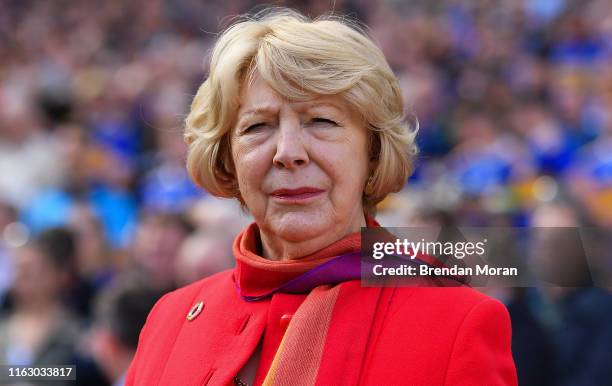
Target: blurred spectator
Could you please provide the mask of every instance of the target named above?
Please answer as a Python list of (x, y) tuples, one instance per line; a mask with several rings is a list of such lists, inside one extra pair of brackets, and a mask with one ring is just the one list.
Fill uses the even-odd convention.
[(514, 289), (508, 289), (505, 300), (509, 311), (513, 328), (512, 341), (512, 348), (520, 386), (554, 386), (559, 385), (557, 378), (557, 360), (555, 347), (548, 331), (538, 318), (534, 308), (540, 308), (542, 301), (538, 293), (529, 288), (518, 288)]
[[(582, 284), (580, 288), (553, 286), (542, 286), (542, 292), (550, 303), (550, 308), (543, 306), (537, 308), (538, 315), (552, 333), (556, 356), (557, 379), (558, 385), (566, 385), (595, 386), (612, 385), (612, 368), (608, 365), (612, 359), (612, 353), (609, 349), (612, 345), (612, 296), (607, 290)], [(584, 263), (584, 256), (571, 256), (567, 254), (584, 253), (582, 248), (577, 248), (567, 244), (567, 232), (578, 233), (577, 228), (565, 228), (564, 240), (549, 237), (545, 239), (552, 245), (540, 245), (533, 250), (535, 260), (556, 258), (553, 267), (558, 267), (553, 272), (561, 272), (560, 279), (568, 279), (567, 273), (573, 273), (581, 283), (584, 275), (589, 275), (588, 267)], [(567, 201), (560, 200), (540, 207), (535, 211), (532, 222), (533, 226), (542, 227), (575, 227), (579, 225), (589, 225), (587, 217)], [(555, 254), (540, 253), (540, 248), (555, 250)], [(572, 262), (582, 262), (583, 264), (572, 263), (572, 267), (565, 267)], [(554, 232), (556, 228), (542, 229)], [(546, 261), (550, 267), (553, 262)]]
[(95, 385), (100, 381), (96, 374), (96, 370), (87, 365), (87, 359), (81, 356), (77, 347), (81, 336), (80, 322), (64, 305), (64, 295), (69, 287), (74, 267), (73, 241), (70, 232), (61, 228), (53, 228), (44, 232), (31, 242), (15, 251), (15, 278), (11, 289), (12, 309), (0, 323), (0, 362), (6, 364), (39, 366), (65, 364), (80, 364), (79, 372), (80, 382)]
[(22, 219), (35, 233), (50, 226), (66, 225), (69, 221), (72, 210), (81, 205), (89, 205), (104, 226), (104, 233), (110, 243), (116, 247), (125, 247), (132, 233), (136, 216), (136, 202), (128, 190), (130, 177), (123, 174), (126, 166), (114, 153), (106, 152), (92, 143), (86, 135), (82, 127), (75, 125), (59, 125), (54, 133), (62, 148), (60, 165), (64, 166), (63, 178), (59, 184), (39, 190), (29, 206), (23, 210)]
[(131, 278), (124, 277), (119, 279), (101, 293), (98, 299), (95, 320), (91, 335), (91, 343), (92, 351), (96, 361), (111, 381), (113, 386), (119, 386), (123, 385), (126, 372), (135, 353), (141, 328), (144, 324), (148, 314), (155, 303), (161, 296), (162, 292), (146, 286)]
[(17, 222), (17, 210), (7, 204), (0, 202), (0, 305), (5, 305), (6, 300), (5, 297), (7, 291), (11, 285), (13, 280), (13, 265), (10, 256), (10, 249), (21, 245), (27, 241), (27, 234), (24, 225)]
[(78, 325), (74, 317), (70, 316), (63, 304), (63, 293), (69, 286), (72, 267), (71, 254), (65, 251), (69, 247), (69, 237), (62, 229), (51, 229), (35, 241), (17, 250), (15, 254), (15, 277), (11, 292), (13, 303), (13, 310), (3, 326), (3, 363), (28, 365), (37, 364), (67, 363), (73, 355), (74, 343), (78, 335)]
[(178, 257), (176, 261), (176, 280), (178, 286), (183, 286), (226, 269), (231, 268), (234, 264), (231, 246), (232, 244), (232, 238), (225, 234), (215, 233), (209, 233), (200, 231), (192, 234), (185, 239), (179, 251)]
[(29, 204), (39, 190), (57, 184), (63, 171), (58, 167), (58, 144), (44, 129), (39, 115), (35, 110), (33, 101), (26, 96), (19, 96), (19, 92), (26, 92), (22, 90), (15, 90), (19, 86), (3, 81), (3, 93), (0, 91), (0, 176), (0, 199), (15, 207), (24, 208)]
[(168, 290), (176, 287), (176, 262), (181, 244), (193, 230), (193, 226), (182, 216), (173, 214), (157, 213), (144, 213), (140, 221), (133, 244), (132, 256), (137, 267), (159, 288)]
[(232, 240), (239, 231), (249, 223), (252, 222), (250, 215), (244, 212), (237, 201), (229, 199), (221, 199), (209, 196), (195, 202), (186, 213), (190, 221), (200, 230), (207, 232), (221, 233)]
[(75, 231), (76, 241), (77, 270), (80, 278), (89, 283), (92, 288), (97, 291), (105, 286), (112, 278), (116, 269), (122, 268), (122, 261), (118, 261), (118, 257), (106, 240), (103, 227), (89, 206), (85, 205), (78, 205), (73, 208), (69, 222), (70, 228)]

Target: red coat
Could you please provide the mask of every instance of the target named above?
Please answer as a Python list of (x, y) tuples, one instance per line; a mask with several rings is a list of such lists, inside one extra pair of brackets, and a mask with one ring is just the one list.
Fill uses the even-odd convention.
[[(427, 385), (474, 386), (517, 385), (516, 376), (510, 349), (510, 322), (506, 309), (502, 304), (468, 288), (361, 288), (358, 280), (342, 283), (342, 291), (348, 294), (342, 307), (334, 310), (320, 375), (320, 384), (400, 385), (423, 386)], [(277, 293), (269, 301), (245, 302), (237, 295), (231, 269), (166, 295), (155, 306), (141, 334), (139, 348), (128, 375), (126, 385), (230, 385), (232, 379), (244, 365), (254, 350), (265, 328), (264, 353), (267, 344), (277, 346), (282, 336), (281, 315), (294, 313), (305, 296)], [(370, 324), (366, 323), (370, 311), (361, 308), (362, 299), (379, 297), (377, 304), (380, 309)], [(185, 316), (199, 299), (205, 303), (200, 315), (190, 322)], [(335, 357), (335, 348), (352, 346), (347, 357)], [(366, 341), (356, 340), (365, 330), (369, 331)]]
[[(385, 288), (361, 287), (359, 279), (342, 282), (330, 322), (316, 385), (493, 386), (518, 384), (511, 352), (511, 330), (508, 312), (500, 302), (467, 287), (413, 287)], [(294, 313), (307, 295), (277, 293), (263, 300), (248, 302), (239, 296), (237, 285), (250, 273), (259, 279), (262, 274), (238, 262), (237, 268), (225, 271), (168, 294), (157, 303), (142, 330), (136, 355), (128, 373), (126, 385), (181, 385), (228, 385), (249, 359), (263, 336), (263, 346), (255, 383), (259, 385), (263, 381), (284, 332), (286, 316)], [(190, 321), (185, 317), (199, 301), (204, 303), (202, 311)]]

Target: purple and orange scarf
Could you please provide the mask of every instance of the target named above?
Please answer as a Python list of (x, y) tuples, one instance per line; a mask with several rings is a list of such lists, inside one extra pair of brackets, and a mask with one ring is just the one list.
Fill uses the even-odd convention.
[[(262, 385), (314, 385), (316, 381), (334, 308), (341, 287), (336, 284), (361, 278), (361, 233), (354, 233), (315, 253), (298, 260), (286, 261), (276, 261), (268, 260), (260, 256), (261, 244), (258, 227), (254, 222), (234, 240), (233, 251), (236, 261), (235, 276), (236, 290), (243, 299), (250, 302), (263, 300), (278, 292), (308, 294), (292, 318), (277, 350)], [(379, 223), (368, 217), (367, 227), (378, 227)], [(424, 265), (429, 263), (421, 261)]]

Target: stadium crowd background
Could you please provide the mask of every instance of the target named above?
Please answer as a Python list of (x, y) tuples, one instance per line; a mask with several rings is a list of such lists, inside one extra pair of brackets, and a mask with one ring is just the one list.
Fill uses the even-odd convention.
[[(234, 202), (214, 199), (192, 186), (184, 167), (185, 148), (181, 126), (194, 92), (206, 75), (205, 59), (218, 31), (235, 15), (251, 10), (258, 2), (243, 0), (207, 1), (199, 0), (65, 1), (0, 0), (0, 188), (0, 364), (78, 364), (78, 385), (120, 384), (137, 341), (137, 332), (152, 304), (163, 292), (232, 266), (231, 239), (249, 220)], [(612, 2), (605, 0), (422, 0), (402, 1), (336, 0), (335, 11), (365, 23), (401, 81), (411, 119), (418, 118), (420, 151), (415, 173), (402, 192), (387, 199), (378, 210), (382, 225), (451, 224), (474, 226), (612, 226)], [(605, 288), (587, 288), (554, 292), (533, 288), (509, 290), (495, 294), (508, 304), (513, 321), (513, 348), (522, 385), (612, 385), (612, 299)], [(332, 1), (295, 1), (272, 3), (292, 7), (314, 16), (330, 11)]]

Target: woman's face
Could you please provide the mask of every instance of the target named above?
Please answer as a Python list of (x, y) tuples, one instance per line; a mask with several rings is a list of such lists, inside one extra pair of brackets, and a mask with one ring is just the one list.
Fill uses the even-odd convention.
[(368, 173), (368, 133), (362, 118), (339, 96), (318, 97), (307, 102), (291, 102), (284, 99), (266, 84), (260, 77), (256, 76), (252, 82), (242, 90), (236, 124), (231, 133), (231, 147), (238, 184), (243, 199), (262, 231), (290, 242), (301, 242), (317, 238), (328, 238), (332, 241), (349, 233), (357, 231), (364, 223), (363, 209), (361, 200)]

